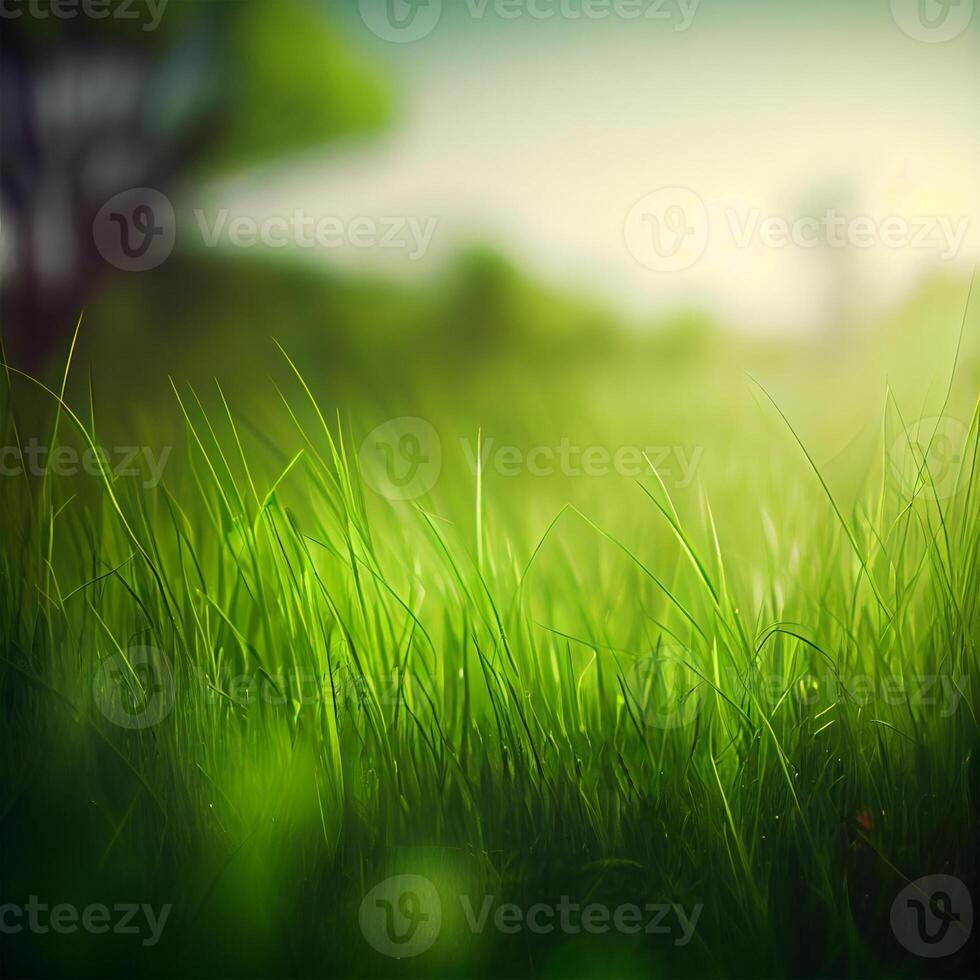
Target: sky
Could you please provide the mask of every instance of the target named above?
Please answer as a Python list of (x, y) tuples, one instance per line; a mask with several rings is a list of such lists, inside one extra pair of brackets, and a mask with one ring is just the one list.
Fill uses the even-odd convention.
[[(896, 302), (932, 271), (968, 272), (979, 256), (977, 175), (980, 170), (980, 35), (971, 0), (895, 0), (852, 5), (671, 0), (432, 0), (414, 10), (403, 0), (363, 0), (330, 8), (353, 44), (384, 67), (396, 95), (397, 113), (390, 131), (365, 141), (335, 146), (213, 189), (213, 201), (259, 217), (300, 209), (313, 216), (411, 217), (434, 228), (423, 249), (344, 246), (317, 251), (317, 262), (403, 277), (431, 276), (469, 243), (489, 244), (544, 281), (598, 297), (641, 321), (696, 306), (743, 330), (799, 332)], [(626, 19), (637, 7), (650, 17)]]

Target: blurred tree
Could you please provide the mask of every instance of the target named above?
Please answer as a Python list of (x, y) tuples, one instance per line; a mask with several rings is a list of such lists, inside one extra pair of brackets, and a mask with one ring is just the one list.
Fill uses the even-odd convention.
[(323, 6), (308, 0), (249, 0), (239, 3), (169, 3), (165, 0), (108, 0), (95, 9), (109, 15), (97, 19), (80, 4), (70, 19), (57, 15), (47, 0), (7, 0), (0, 38), (0, 325), (10, 357), (36, 371), (73, 326), (80, 311), (98, 285), (106, 265), (93, 241), (93, 223), (102, 206), (121, 192), (147, 186), (168, 194), (183, 177), (223, 173), (327, 141), (339, 135), (378, 128), (390, 117), (387, 89), (374, 69), (361, 62), (326, 19)]

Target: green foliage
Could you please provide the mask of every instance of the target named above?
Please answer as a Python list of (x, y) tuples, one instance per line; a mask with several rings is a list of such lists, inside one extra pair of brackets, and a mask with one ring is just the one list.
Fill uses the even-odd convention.
[(336, 138), (375, 130), (390, 120), (390, 104), (386, 86), (380, 78), (378, 68), (361, 59), (320, 10), (304, 0), (250, 0), (230, 15), (224, 68), (229, 75), (223, 89), (227, 101), (217, 143), (209, 153), (203, 168), (209, 172), (223, 171), (293, 154)]
[[(34, 16), (23, 0), (10, 0), (10, 10), (21, 15), (2, 21), (29, 57), (40, 60), (56, 52), (126, 53), (150, 60), (153, 83), (144, 104), (148, 127), (177, 122), (169, 136), (177, 143), (192, 136), (198, 144), (192, 163), (195, 176), (216, 176), (305, 151), (341, 137), (377, 131), (391, 120), (390, 86), (380, 66), (361, 56), (330, 19), (328, 7), (309, 0), (244, 0), (189, 2), (178, 0), (108, 0), (93, 18), (70, 4), (63, 15)], [(46, 0), (37, 0), (40, 10), (46, 10)]]
[[(15, 894), (175, 903), (174, 921), (159, 949), (50, 937), (12, 946), (15, 966), (78, 971), (80, 961), (102, 975), (523, 975), (646, 976), (923, 975), (890, 934), (889, 904), (907, 879), (941, 870), (975, 886), (978, 722), (978, 422), (970, 356), (960, 365), (946, 405), (969, 421), (969, 443), (956, 461), (958, 494), (934, 498), (939, 474), (924, 466), (911, 483), (898, 477), (886, 455), (909, 422), (902, 404), (887, 399), (880, 432), (860, 441), (853, 475), (829, 459), (825, 392), (806, 390), (783, 362), (766, 389), (794, 389), (803, 424), (790, 428), (757, 385), (737, 413), (723, 372), (733, 353), (691, 355), (711, 341), (667, 339), (609, 343), (600, 359), (591, 340), (553, 373), (516, 347), (479, 361), (494, 390), (482, 394), (471, 373), (435, 393), (424, 370), (392, 381), (392, 391), (348, 397), (340, 422), (311, 395), (332, 382), (278, 354), (268, 384), (252, 372), (236, 397), (179, 383), (171, 392), (184, 435), (160, 486), (118, 476), (5, 480), (0, 691), (4, 706), (2, 830), (11, 847), (4, 882)], [(669, 441), (703, 439), (707, 459), (695, 483), (681, 489), (658, 478), (504, 478), (490, 466), (477, 478), (453, 450), (476, 404), (499, 407), (483, 434), (545, 441), (590, 422), (605, 446), (627, 438), (636, 384)], [(688, 947), (648, 936), (576, 937), (468, 933), (456, 899), (462, 894), (530, 905), (568, 895), (579, 901), (704, 903), (700, 925)], [(425, 498), (400, 504), (377, 496), (359, 462), (359, 444), (379, 418), (378, 400), (390, 411), (423, 411), (443, 433), (444, 474)], [(441, 891), (447, 914), (439, 944), (413, 964), (381, 958), (361, 939), (357, 906), (370, 887), (392, 874), (423, 874)], [(123, 664), (137, 705), (154, 691), (131, 659), (138, 646), (160, 650), (173, 669), (173, 706), (151, 727), (121, 728), (100, 706), (99, 668)], [(99, 440), (98, 394), (61, 413), (51, 444)], [(943, 677), (945, 703), (919, 702), (917, 677)], [(522, 290), (498, 271), (488, 278), (516, 310)], [(656, 720), (666, 702), (684, 723), (669, 727)], [(969, 948), (945, 970), (968, 972)]]

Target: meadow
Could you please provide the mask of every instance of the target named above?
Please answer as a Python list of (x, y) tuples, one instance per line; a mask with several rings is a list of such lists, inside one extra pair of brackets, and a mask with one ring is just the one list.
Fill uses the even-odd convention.
[[(916, 954), (893, 910), (904, 888), (927, 875), (950, 875), (978, 895), (978, 600), (980, 589), (976, 308), (963, 281), (932, 281), (903, 306), (844, 335), (752, 340), (693, 315), (648, 332), (612, 323), (607, 313), (531, 286), (484, 255), (426, 292), (314, 278), (280, 287), (305, 305), (278, 308), (275, 272), (259, 270), (221, 291), (221, 263), (196, 278), (178, 263), (85, 313), (74, 344), (48, 378), (4, 370), (4, 446), (21, 448), (43, 419), (47, 462), (21, 466), (5, 455), (2, 568), (3, 899), (110, 909), (99, 928), (54, 927), (4, 934), (4, 972), (10, 975), (472, 977), (971, 976), (977, 964), (976, 930), (944, 958)], [(210, 289), (228, 304), (209, 333), (181, 321), (190, 296), (205, 322)], [(115, 903), (139, 905), (131, 929), (116, 929)]]

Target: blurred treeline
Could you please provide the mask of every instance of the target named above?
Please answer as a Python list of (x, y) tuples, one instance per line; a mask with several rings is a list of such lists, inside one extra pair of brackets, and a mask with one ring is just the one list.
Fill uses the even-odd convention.
[(0, 32), (0, 205), (4, 234), (1, 301), (4, 343), (12, 360), (35, 370), (45, 367), (58, 345), (70, 334), (80, 309), (100, 293), (108, 267), (93, 242), (93, 220), (103, 205), (121, 191), (148, 186), (171, 196), (206, 179), (237, 173), (270, 160), (281, 159), (351, 134), (375, 131), (392, 116), (392, 87), (377, 64), (366, 62), (331, 24), (326, 4), (311, 0), (249, 0), (245, 2), (170, 2), (166, 0), (110, 0), (97, 18), (75, 10), (71, 17), (12, 6)]
[[(326, 411), (357, 438), (390, 416), (419, 415), (432, 420), (446, 440), (489, 433), (500, 444), (622, 444), (704, 447), (733, 483), (753, 449), (747, 435), (759, 412), (748, 377), (761, 381), (796, 422), (822, 460), (838, 459), (857, 435), (876, 434), (888, 390), (915, 415), (940, 405), (956, 347), (968, 283), (938, 278), (875, 323), (853, 324), (830, 335), (744, 337), (694, 310), (659, 322), (633, 322), (562, 285), (537, 283), (503, 256), (475, 246), (441, 271), (421, 272), (412, 283), (351, 275), (291, 260), (287, 251), (271, 257), (181, 247), (159, 268), (136, 274), (113, 270), (92, 250), (91, 217), (112, 194), (135, 185), (162, 187), (178, 203), (215, 180), (288, 160), (351, 136), (380, 134), (398, 113), (398, 85), (331, 23), (329, 5), (308, 0), (249, 0), (243, 3), (170, 3), (157, 31), (144, 32), (139, 21), (15, 21), (3, 31), (4, 219), (13, 218), (18, 259), (3, 284), (3, 334), (12, 360), (57, 383), (78, 312), (86, 310), (68, 396), (87, 415), (90, 401), (103, 443), (178, 442), (182, 420), (170, 382), (195, 388), (205, 406), (216, 407), (215, 378), (244, 423), (252, 452), (266, 452), (272, 472), (293, 452), (276, 386), (288, 384), (288, 372), (271, 338), (290, 352)], [(52, 287), (31, 250), (41, 219), (69, 225), (76, 243), (69, 274)], [(76, 93), (53, 119), (34, 115), (29, 93), (45, 90), (53, 68), (72, 63)], [(117, 118), (95, 110), (91, 96), (119, 64), (137, 65), (135, 88)], [(35, 206), (50, 192), (42, 175), (65, 175), (76, 193), (53, 215)], [(976, 330), (970, 330), (960, 359), (961, 391), (977, 390)], [(966, 399), (951, 408), (968, 422), (974, 406)], [(52, 407), (38, 392), (23, 391), (17, 398)]]

